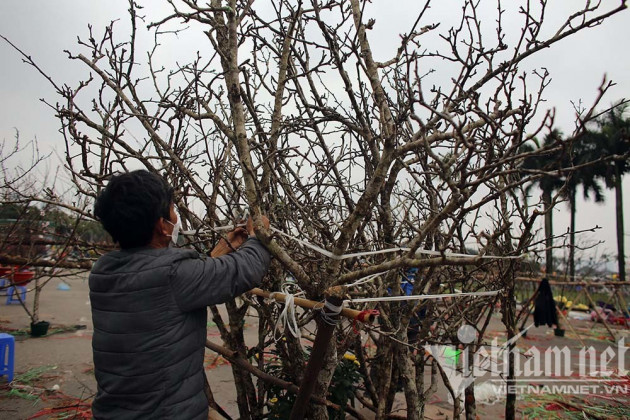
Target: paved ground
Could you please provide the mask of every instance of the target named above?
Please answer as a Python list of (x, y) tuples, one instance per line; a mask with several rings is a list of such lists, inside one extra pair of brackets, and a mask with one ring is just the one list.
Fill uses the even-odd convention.
[[(40, 309), (40, 319), (51, 322), (51, 335), (40, 338), (33, 338), (27, 335), (16, 335), (16, 370), (18, 374), (33, 373), (33, 381), (26, 380), (9, 395), (7, 386), (0, 390), (0, 419), (26, 419), (51, 407), (67, 405), (65, 412), (80, 414), (87, 408), (96, 388), (92, 371), (91, 348), (92, 328), (86, 274), (65, 278), (70, 290), (58, 290), (60, 280), (54, 279), (43, 290)], [(236, 418), (238, 414), (235, 398), (236, 394), (230, 367), (214, 353), (207, 351), (207, 374), (216, 399), (229, 414)], [(526, 338), (520, 340), (517, 345), (524, 352), (532, 346), (542, 349), (552, 346), (567, 346), (572, 349), (571, 364), (577, 372), (580, 363), (575, 355), (581, 344), (569, 330), (564, 338), (555, 337), (549, 328), (530, 329)], [(534, 418), (542, 415), (534, 410), (542, 407), (549, 416), (569, 417), (569, 406), (557, 404), (553, 398), (547, 396), (536, 399), (530, 396), (521, 396), (518, 409)], [(18, 305), (4, 306), (4, 298), (0, 296), (0, 330), (28, 330), (30, 321), (23, 309)], [(576, 327), (585, 338), (587, 346), (593, 346), (599, 354), (609, 345), (604, 339), (607, 332), (600, 326), (590, 329), (591, 324), (586, 321), (571, 320), (571, 324)], [(445, 389), (442, 385), (433, 397), (427, 411), (427, 418), (452, 418), (452, 411)], [(479, 418), (503, 417), (503, 401), (493, 404), (479, 404)], [(501, 325), (497, 316), (492, 322), (488, 340), (497, 337), (500, 343), (504, 341)], [(487, 382), (477, 393), (477, 398), (489, 401), (495, 397)], [(256, 332), (255, 319), (249, 319), (247, 339), (254, 341)], [(219, 343), (218, 332), (214, 326), (208, 329), (209, 338)], [(78, 330), (56, 334), (60, 326), (67, 327), (82, 326)], [(542, 379), (525, 381), (540, 387), (546, 384)], [(404, 409), (404, 397), (399, 393), (397, 408)], [(630, 365), (630, 356), (628, 351), (625, 355), (626, 370)], [(622, 397), (626, 403), (630, 401), (626, 392)], [(55, 418), (51, 413), (38, 418)], [(492, 379), (488, 375), (477, 383)], [(28, 296), (27, 302), (32, 305), (32, 296)], [(617, 331), (621, 338), (624, 331)], [(595, 404), (606, 404), (598, 400)]]

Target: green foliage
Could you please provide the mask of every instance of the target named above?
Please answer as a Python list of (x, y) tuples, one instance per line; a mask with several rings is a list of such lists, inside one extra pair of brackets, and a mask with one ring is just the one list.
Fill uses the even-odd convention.
[(524, 258), (520, 263), (520, 271), (527, 272), (535, 273), (539, 273), (541, 270), (541, 263), (533, 259), (528, 258)]
[[(278, 386), (271, 385), (268, 391), (269, 419), (284, 419), (289, 418), (295, 399), (295, 394), (290, 393)], [(281, 363), (280, 365), (276, 358), (266, 365), (265, 371), (274, 376), (282, 379), (287, 380), (287, 376), (283, 372)]]
[(613, 156), (617, 156), (617, 158), (612, 160), (606, 161), (599, 165), (600, 170), (598, 175), (603, 178), (608, 188), (615, 188), (615, 181), (617, 177), (621, 177), (626, 173), (630, 171), (630, 119), (627, 114), (628, 108), (627, 103), (620, 102), (597, 119), (598, 130), (597, 143), (597, 151), (602, 157)]
[(586, 418), (603, 419), (625, 419), (630, 418), (630, 409), (623, 399), (607, 398), (603, 400), (596, 395), (585, 396), (575, 395), (545, 394), (526, 394), (521, 403), (522, 408), (519, 410), (524, 418), (533, 419), (539, 418), (550, 419), (570, 419), (581, 420)]
[[(336, 368), (329, 391), (329, 400), (343, 408), (347, 405), (349, 401), (353, 398), (357, 383), (361, 380), (361, 375), (358, 370), (358, 361), (351, 359), (343, 358), (340, 363)], [(328, 407), (329, 420), (341, 420), (345, 419), (345, 410), (338, 411)]]
[(33, 234), (38, 234), (51, 235), (57, 237), (68, 237), (76, 227), (75, 237), (86, 242), (105, 242), (110, 241), (110, 237), (99, 222), (92, 220), (80, 220), (77, 226), (77, 219), (67, 212), (57, 208), (49, 208), (41, 209), (36, 206), (10, 203), (0, 203), (0, 227), (5, 231), (10, 228), (19, 235), (25, 235), (27, 231)]
[(16, 389), (10, 389), (5, 395), (9, 397), (13, 397), (25, 399), (25, 400), (34, 401), (39, 399), (40, 398), (36, 395), (29, 393)]
[(52, 370), (57, 369), (57, 366), (51, 365), (45, 365), (38, 367), (32, 368), (25, 372), (21, 374), (15, 375), (13, 383), (14, 382), (21, 385), (33, 385), (36, 381), (40, 379), (42, 375)]
[[(359, 363), (353, 355), (345, 355), (337, 366), (333, 375), (328, 394), (328, 400), (344, 408), (353, 397), (357, 385), (361, 379), (361, 373), (358, 371)], [(295, 401), (296, 396), (277, 386), (271, 385), (268, 391), (269, 419), (284, 419), (289, 418)], [(288, 379), (282, 370), (282, 366), (276, 362), (272, 362), (267, 365), (265, 370), (272, 375), (287, 380)], [(328, 412), (329, 419), (334, 420), (341, 420), (345, 419), (345, 410), (338, 411), (329, 407)]]
[[(41, 380), (43, 375), (52, 370), (54, 370), (58, 367), (51, 365), (43, 366), (32, 368), (25, 372), (24, 373), (15, 375), (12, 384), (17, 385), (31, 387), (35, 386), (37, 382)], [(38, 400), (39, 396), (31, 392), (27, 392), (21, 389), (15, 388), (8, 388), (5, 390), (0, 391), (0, 396), (15, 397), (30, 400)]]
[[(563, 141), (562, 134), (559, 130), (552, 130), (549, 134), (545, 136), (542, 147), (533, 148), (529, 143), (521, 148), (522, 153), (538, 151), (539, 153), (534, 156), (530, 156), (524, 159), (521, 167), (523, 170), (548, 171), (550, 172), (557, 171), (560, 167), (562, 156), (562, 149), (558, 149), (559, 144)], [(531, 185), (526, 189), (528, 193), (532, 187), (537, 186), (541, 191), (551, 193), (560, 189), (564, 183), (564, 179), (554, 174), (546, 174), (537, 178), (536, 182)], [(536, 145), (539, 142), (535, 141)]]
[(6, 219), (13, 220), (17, 219), (21, 216), (22, 212), (22, 207), (16, 204), (12, 204), (0, 203), (0, 219)]

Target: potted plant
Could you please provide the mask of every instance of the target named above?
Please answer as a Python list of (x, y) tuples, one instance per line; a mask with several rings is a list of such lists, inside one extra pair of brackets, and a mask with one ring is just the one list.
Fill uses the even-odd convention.
[(31, 325), (31, 336), (35, 337), (39, 337), (44, 336), (47, 334), (50, 324), (49, 322), (45, 321), (39, 321), (37, 322), (32, 322)]
[(50, 324), (46, 321), (39, 321), (39, 306), (40, 294), (42, 289), (48, 282), (50, 278), (43, 282), (40, 282), (40, 276), (35, 277), (35, 286), (33, 300), (33, 306), (31, 316), (31, 336), (36, 337), (44, 336), (47, 334)]
[(41, 289), (47, 284), (50, 279), (40, 282), (43, 273), (33, 271), (26, 269), (13, 269), (13, 275), (9, 277), (14, 286), (24, 286), (29, 283), (34, 279), (35, 281), (35, 288), (31, 290), (34, 291), (32, 308), (30, 311), (29, 309), (19, 293), (17, 295), (18, 300), (28, 315), (31, 321), (30, 325), (31, 329), (31, 336), (38, 337), (46, 335), (50, 325), (48, 321), (39, 321), (39, 304)]

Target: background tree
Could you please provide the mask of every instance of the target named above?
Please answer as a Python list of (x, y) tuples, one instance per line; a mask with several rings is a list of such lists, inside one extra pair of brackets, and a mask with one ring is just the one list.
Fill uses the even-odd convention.
[(602, 188), (597, 179), (599, 171), (598, 166), (595, 162), (601, 157), (596, 139), (591, 133), (581, 133), (572, 143), (572, 147), (566, 151), (561, 158), (562, 171), (567, 171), (566, 182), (564, 188), (564, 193), (567, 198), (570, 212), (570, 216), (569, 239), (570, 239), (568, 264), (569, 278), (573, 281), (575, 280), (576, 220), (577, 205), (576, 198), (578, 187), (582, 187), (583, 197), (586, 200), (590, 198), (592, 192), (594, 201), (600, 203), (604, 201), (604, 197), (602, 193)]
[[(545, 249), (545, 272), (550, 275), (553, 274), (555, 267), (553, 260), (554, 241), (553, 224), (554, 193), (560, 190), (564, 184), (564, 180), (560, 175), (560, 167), (561, 157), (558, 147), (562, 144), (563, 140), (561, 131), (557, 129), (553, 129), (550, 133), (545, 136), (541, 150), (531, 156), (526, 157), (523, 162), (523, 169), (539, 174), (540, 176), (536, 181), (529, 184), (525, 190), (525, 194), (530, 194), (531, 190), (536, 186), (541, 192), (541, 200), (543, 205), (544, 221)], [(534, 152), (535, 150), (530, 144), (524, 145), (523, 152)], [(548, 152), (550, 150), (555, 152)]]
[(597, 149), (602, 156), (613, 157), (603, 163), (602, 173), (607, 187), (615, 190), (615, 198), (618, 266), (619, 280), (626, 281), (625, 256), (625, 241), (623, 209), (622, 178), (630, 169), (628, 158), (630, 151), (630, 118), (626, 117), (627, 109), (627, 103), (622, 101), (597, 119), (600, 133)]

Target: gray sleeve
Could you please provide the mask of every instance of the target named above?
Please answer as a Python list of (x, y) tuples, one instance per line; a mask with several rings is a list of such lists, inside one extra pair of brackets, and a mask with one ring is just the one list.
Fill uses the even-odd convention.
[(174, 262), (171, 273), (171, 286), (178, 306), (184, 311), (189, 311), (211, 305), (223, 303), (259, 285), (267, 271), (270, 263), (270, 254), (258, 239), (250, 238), (236, 251), (218, 258), (205, 257), (193, 258), (184, 258)]

